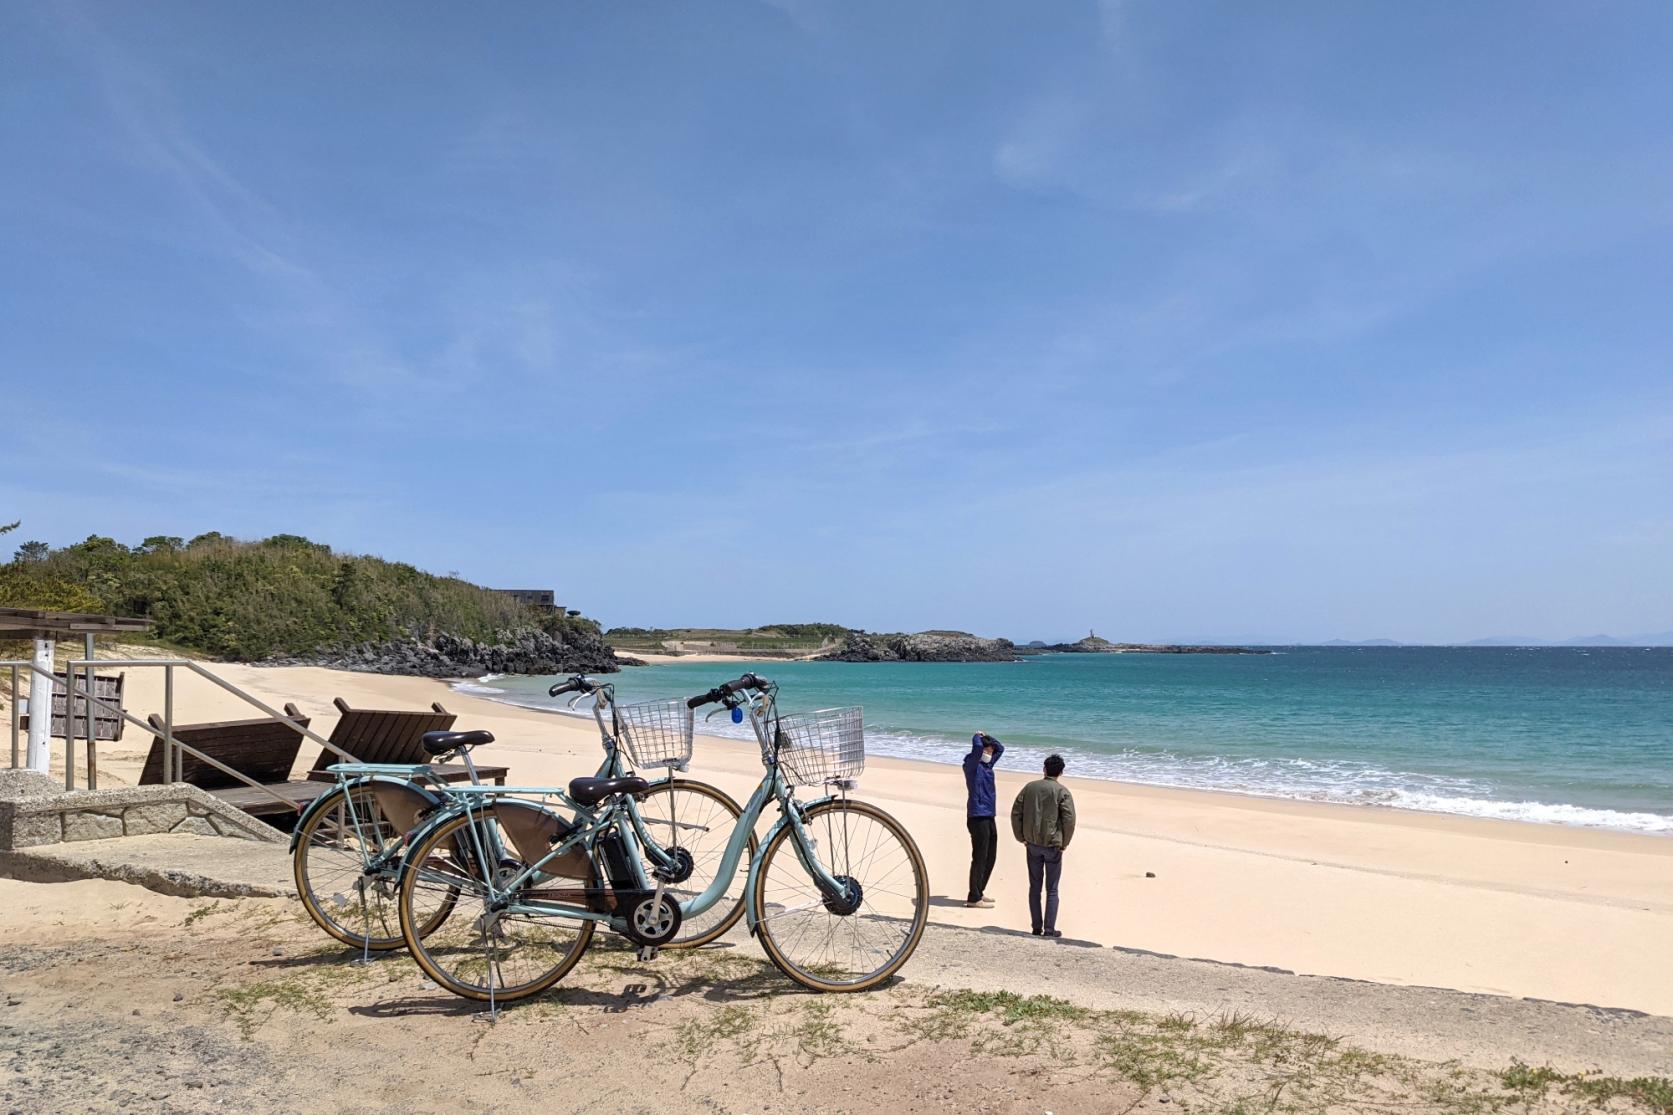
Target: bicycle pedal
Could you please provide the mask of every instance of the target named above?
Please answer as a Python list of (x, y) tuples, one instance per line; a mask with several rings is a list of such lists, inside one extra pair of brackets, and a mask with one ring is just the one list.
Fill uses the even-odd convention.
[(656, 959), (659, 954), (659, 947), (646, 945), (639, 948), (636, 955), (638, 961), (642, 963)]

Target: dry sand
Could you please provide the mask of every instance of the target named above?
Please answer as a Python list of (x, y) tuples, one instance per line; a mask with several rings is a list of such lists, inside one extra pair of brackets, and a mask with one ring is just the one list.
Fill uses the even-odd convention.
[[(1135, 786), (1071, 778), (1081, 824), (1064, 868), (1062, 929), (1073, 937), (1126, 948), (1400, 984), (1435, 986), (1673, 1015), (1673, 969), (1665, 945), (1673, 936), (1673, 840), (1619, 833)], [(337, 695), (356, 706), (421, 708), (438, 699), (467, 727), (486, 727), (497, 735), (492, 761), (509, 766), (513, 783), (541, 784), (592, 772), (601, 753), (592, 721), (521, 709), (451, 690), (441, 682), (298, 667), (272, 669), (220, 663), (215, 672), (275, 705), (294, 700), (326, 734)], [(896, 813), (915, 834), (930, 868), (936, 922), (967, 927), (1027, 928), (1024, 858), (1005, 832), (991, 891), (998, 908), (973, 911), (962, 906), (968, 861), (961, 772), (953, 766), (873, 758), (861, 782), (860, 795)], [(761, 773), (755, 749), (734, 741), (703, 739), (691, 772), (743, 797)], [(253, 713), (235, 697), (197, 679), (182, 676), (176, 687), (176, 721), (231, 719)], [(135, 781), (149, 739), (131, 726), (123, 742), (100, 748), (101, 786)], [(128, 707), (141, 715), (162, 708), (160, 671), (130, 670)], [(999, 797), (1006, 804), (1033, 771), (1000, 770)], [(300, 764), (311, 765), (315, 752), (305, 745)]]
[[(619, 939), (603, 935), (561, 987), (505, 1009), (490, 1026), (480, 1007), (429, 986), (403, 952), (356, 966), (355, 953), (325, 939), (288, 899), (186, 900), (114, 882), (0, 884), (0, 1113), (396, 1112), (934, 1112), (1020, 1113), (1199, 1112), (1385, 1113), (1658, 1115), (1673, 1097), (1673, 1083), (1640, 1077), (1667, 1072), (1670, 1029), (1657, 1021), (1462, 995), (1308, 979), (933, 927), (903, 981), (862, 996), (818, 996), (793, 989), (745, 938), (640, 964)], [(997, 971), (1007, 984), (1028, 981), (1053, 998), (994, 988)], [(1089, 971), (1103, 980), (1082, 988), (1075, 975)]]

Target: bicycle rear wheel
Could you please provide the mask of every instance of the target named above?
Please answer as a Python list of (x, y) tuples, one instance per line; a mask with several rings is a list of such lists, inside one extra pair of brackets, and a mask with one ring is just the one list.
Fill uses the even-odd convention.
[[(400, 924), (407, 947), (426, 976), (457, 996), (478, 1000), (512, 1001), (534, 995), (558, 982), (578, 963), (590, 943), (595, 928), (592, 921), (497, 910), (491, 906), (488, 872), (515, 873), (522, 865), (495, 863), (483, 849), (509, 846), (491, 813), (448, 817), (422, 835), (405, 859), (399, 895)], [(444, 923), (425, 934), (421, 929), (434, 921), (436, 910), (455, 901), (459, 907)]]
[[(636, 806), (647, 834), (663, 849), (689, 854), (692, 872), (685, 880), (667, 885), (667, 892), (683, 905), (707, 890), (719, 873), (726, 849), (742, 811), (734, 799), (717, 788), (702, 782), (684, 780), (660, 783), (643, 796)], [(726, 892), (710, 909), (683, 920), (678, 935), (664, 946), (668, 948), (693, 948), (712, 942), (734, 926), (745, 910), (745, 887), (735, 866)], [(757, 847), (757, 838), (751, 833), (743, 863), (752, 861)]]
[[(380, 952), (395, 949), (403, 944), (397, 907), (399, 859), (393, 859), (379, 871), (368, 868), (398, 846), (405, 833), (380, 806), (377, 794), (410, 796), (414, 816), (434, 800), (418, 791), (396, 783), (355, 783), (330, 790), (300, 824), (293, 861), (293, 879), (303, 906), (314, 922), (330, 936), (348, 945)], [(447, 916), (448, 908), (438, 906), (425, 933)]]
[(920, 852), (908, 832), (889, 814), (862, 801), (830, 800), (808, 808), (804, 828), (816, 843), (812, 851), (828, 872), (850, 888), (842, 898), (825, 895), (813, 881), (797, 853), (791, 828), (781, 828), (767, 846), (754, 882), (758, 935), (771, 961), (793, 980), (813, 990), (832, 992), (864, 991), (883, 984), (908, 960), (921, 937), (928, 915), (928, 875)]

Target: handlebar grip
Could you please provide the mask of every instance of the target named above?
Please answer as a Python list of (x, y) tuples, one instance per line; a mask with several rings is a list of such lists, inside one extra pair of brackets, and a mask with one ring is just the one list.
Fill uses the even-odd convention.
[(766, 689), (771, 683), (752, 672), (745, 674), (734, 681), (725, 684), (721, 688), (731, 695), (747, 688)]
[(584, 676), (575, 676), (565, 682), (553, 685), (548, 691), (549, 697), (555, 697), (572, 692), (591, 693), (597, 688), (596, 684), (589, 682)]
[(700, 696), (695, 696), (687, 700), (688, 709), (695, 709), (704, 705), (721, 700), (729, 695), (722, 687), (717, 687)]

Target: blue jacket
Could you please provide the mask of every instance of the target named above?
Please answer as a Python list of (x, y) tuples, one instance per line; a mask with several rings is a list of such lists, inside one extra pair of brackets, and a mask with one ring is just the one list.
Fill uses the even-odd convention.
[(963, 762), (968, 794), (967, 817), (996, 817), (994, 769), (1004, 751), (1004, 745), (996, 739), (992, 740), (995, 751), (993, 764), (985, 764), (981, 762), (984, 745), (982, 736), (978, 733), (972, 737), (972, 749)]

